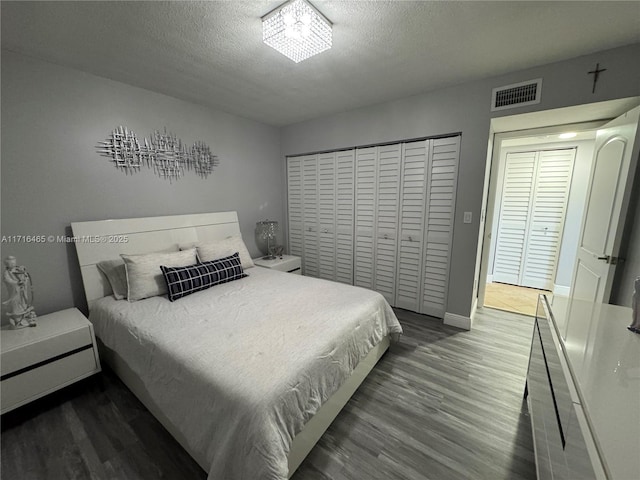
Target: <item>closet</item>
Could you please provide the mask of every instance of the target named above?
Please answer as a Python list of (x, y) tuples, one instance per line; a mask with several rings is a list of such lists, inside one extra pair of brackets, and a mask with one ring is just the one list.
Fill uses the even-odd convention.
[(460, 137), (450, 137), (382, 145), (287, 158), (289, 248), (290, 254), (302, 256), (304, 275), (334, 280), (378, 291), (394, 306), (443, 318), (445, 311), (451, 250)]
[(350, 150), (287, 158), (288, 210), (289, 252), (302, 258), (302, 267), (305, 275), (353, 284), (354, 191), (354, 149)]
[(493, 273), (493, 281), (553, 291), (555, 276), (560, 249), (564, 223), (576, 152), (575, 148), (567, 149), (508, 153), (506, 159)]

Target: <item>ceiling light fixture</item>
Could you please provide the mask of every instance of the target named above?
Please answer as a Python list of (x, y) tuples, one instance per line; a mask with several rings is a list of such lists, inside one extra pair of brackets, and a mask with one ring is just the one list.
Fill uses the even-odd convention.
[(567, 139), (576, 137), (577, 135), (577, 133), (573, 132), (566, 132), (568, 133), (563, 133), (559, 135), (559, 138), (563, 139)]
[(263, 26), (263, 42), (297, 63), (331, 48), (332, 44), (332, 23), (309, 3), (305, 0), (289, 0), (262, 18)]

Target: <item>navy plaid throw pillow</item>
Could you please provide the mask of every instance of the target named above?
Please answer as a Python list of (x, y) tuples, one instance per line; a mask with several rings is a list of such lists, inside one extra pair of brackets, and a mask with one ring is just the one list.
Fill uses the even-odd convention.
[(196, 264), (184, 267), (172, 267), (160, 266), (168, 288), (168, 297), (171, 302), (177, 299), (198, 291), (204, 290), (218, 284), (224, 283), (246, 277), (240, 262), (239, 253), (234, 253), (233, 255), (215, 260)]

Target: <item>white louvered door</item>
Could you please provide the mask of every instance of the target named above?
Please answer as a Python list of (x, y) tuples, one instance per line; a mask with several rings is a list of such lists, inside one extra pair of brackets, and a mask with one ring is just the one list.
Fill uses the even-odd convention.
[(401, 178), (401, 194), (400, 199), (397, 265), (397, 274), (395, 306), (417, 312), (421, 310), (421, 301), (423, 266), (423, 240), (424, 236), (428, 157), (431, 143), (428, 139), (404, 144)]
[(335, 159), (336, 155), (333, 151), (329, 153), (319, 154), (317, 159), (318, 173), (318, 256), (318, 277), (329, 280), (335, 280), (336, 274), (336, 263), (335, 258), (336, 254), (335, 241), (336, 199), (336, 168)]
[(529, 287), (548, 290), (553, 290), (558, 258), (559, 254), (576, 150), (571, 148), (566, 150), (544, 151), (540, 152), (538, 157), (537, 176), (535, 185), (525, 252), (521, 279), (519, 284)]
[(400, 200), (400, 173), (402, 153), (402, 144), (392, 144), (378, 147), (377, 199), (376, 204), (376, 229), (374, 270), (375, 276), (374, 289), (383, 295), (391, 305), (395, 305), (396, 281), (396, 266), (398, 243), (398, 215)]
[(376, 219), (375, 215), (376, 207), (377, 177), (377, 147), (356, 149), (355, 201), (355, 210), (354, 265), (354, 285), (374, 290), (375, 237)]
[(302, 183), (302, 162), (300, 157), (291, 157), (287, 159), (287, 176), (288, 198), (288, 246), (290, 254), (302, 257), (303, 253), (303, 206)]
[(457, 178), (460, 146), (460, 136), (432, 140), (432, 154), (428, 167), (424, 259), (424, 267), (422, 301), (422, 307), (419, 312), (440, 318), (444, 317), (448, 284), (454, 221)]
[(355, 169), (355, 150), (336, 151), (336, 172), (335, 179), (336, 183), (335, 244), (335, 281), (353, 285), (354, 269), (354, 218), (355, 198), (354, 191)]
[(319, 271), (318, 214), (318, 182), (317, 155), (309, 155), (301, 157), (302, 167), (302, 185), (303, 207), (303, 255), (302, 260), (303, 274), (308, 276), (319, 277)]
[(499, 219), (499, 226), (494, 263), (493, 280), (501, 283), (519, 284), (523, 264), (530, 210), (533, 199), (534, 184), (536, 173), (536, 152), (524, 152), (520, 153), (509, 153), (506, 158), (502, 197)]
[(559, 254), (576, 150), (572, 149), (510, 153), (506, 157), (505, 173), (494, 265), (493, 281), (549, 290), (553, 290), (555, 276)]

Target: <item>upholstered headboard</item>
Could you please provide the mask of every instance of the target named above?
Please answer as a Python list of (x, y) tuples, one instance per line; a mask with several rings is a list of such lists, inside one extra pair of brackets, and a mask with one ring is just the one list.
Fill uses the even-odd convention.
[(87, 301), (90, 310), (94, 301), (112, 293), (109, 283), (97, 268), (97, 263), (103, 260), (120, 258), (120, 253), (133, 254), (151, 252), (172, 248), (180, 244), (218, 240), (240, 233), (237, 212), (219, 212), (211, 213), (123, 219), (81, 222), (71, 223)]

